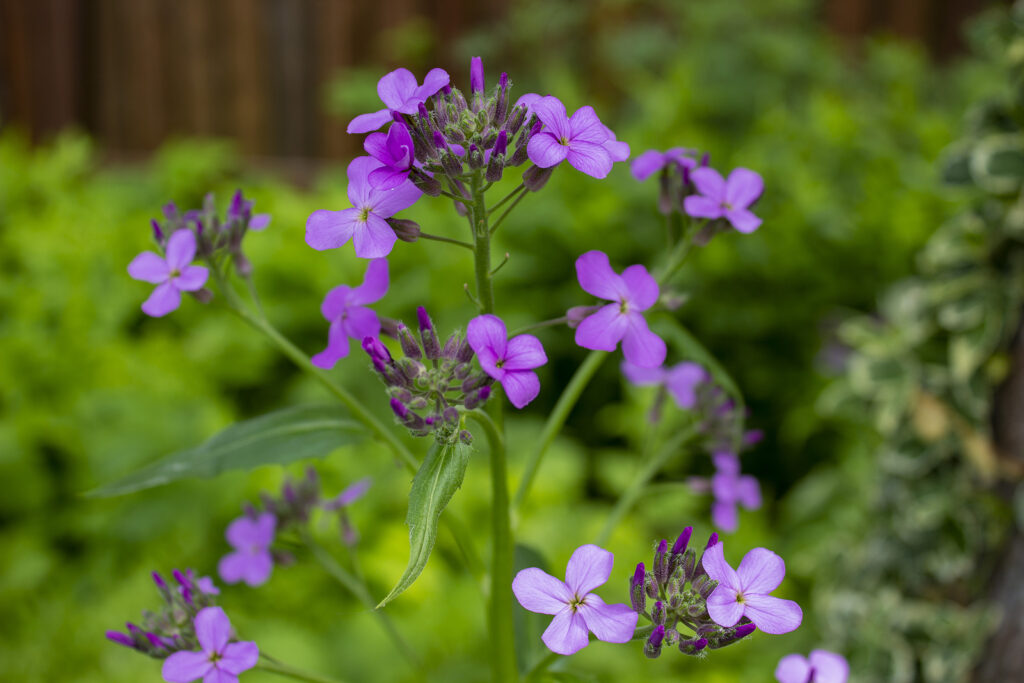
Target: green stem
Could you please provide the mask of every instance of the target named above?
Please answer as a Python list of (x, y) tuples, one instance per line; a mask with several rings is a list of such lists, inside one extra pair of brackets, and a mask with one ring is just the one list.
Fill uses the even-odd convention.
[(692, 226), (685, 231), (676, 247), (671, 253), (669, 258), (661, 272), (657, 277), (659, 286), (663, 286), (678, 270), (685, 262), (692, 248), (694, 235), (698, 232), (709, 222), (706, 220), (696, 226)]
[(406, 658), (414, 669), (418, 669), (422, 663), (409, 644), (400, 633), (388, 614), (381, 610), (376, 609), (377, 601), (373, 598), (364, 582), (358, 577), (344, 569), (330, 553), (307, 534), (303, 534), (304, 543), (314, 557), (325, 570), (360, 601), (366, 608), (376, 615), (384, 629), (392, 640), (397, 648)]
[(423, 232), (419, 232), (419, 238), (429, 240), (448, 243), (456, 245), (471, 250), (475, 249), (472, 244), (459, 240), (431, 234)]
[(518, 681), (518, 673), (514, 648), (515, 637), (513, 604), (511, 592), (514, 564), (514, 548), (509, 511), (506, 452), (504, 440), (498, 427), (489, 415), (478, 409), (466, 413), (483, 427), (488, 439), (490, 450), (492, 494), (492, 530), (493, 552), (490, 586), (490, 638), (494, 651), (492, 657), (492, 669), (495, 683)]
[(301, 681), (305, 681), (309, 683), (343, 683), (338, 679), (332, 678), (309, 672), (304, 671), (261, 655), (261, 661), (256, 664), (256, 669)]
[(489, 314), (494, 312), (494, 299), (491, 275), (490, 244), (490, 231), (488, 227), (488, 222), (486, 202), (482, 189), (483, 181), (483, 172), (479, 170), (474, 172), (471, 181), (471, 193), (473, 204), (471, 211), (474, 242), (475, 248), (475, 272), (479, 305), (481, 314)]
[(560, 316), (562, 317), (546, 320), (519, 328), (509, 333), (509, 338), (531, 331), (548, 327), (567, 324), (569, 320), (568, 316)]
[[(646, 461), (617, 501), (595, 543), (600, 546), (604, 545), (620, 521), (630, 510), (652, 477), (657, 474), (672, 456), (678, 453), (678, 449), (690, 438), (696, 433), (696, 429), (691, 427), (665, 444), (662, 449), (653, 453)], [(654, 439), (653, 434), (648, 437), (645, 445), (653, 443)]]
[(493, 235), (500, 225), (522, 199), (530, 193), (528, 192), (521, 192), (515, 199), (490, 228), (490, 233)]
[(521, 184), (514, 189), (507, 195), (496, 203), (491, 207), (488, 213), (492, 213), (514, 197), (517, 194), (525, 189), (525, 185), (521, 183)]
[(548, 669), (561, 655), (550, 651), (546, 656), (539, 660), (529, 671), (524, 678), (524, 683), (530, 683), (538, 679), (541, 674), (545, 673)]
[(529, 460), (513, 500), (512, 507), (514, 511), (518, 511), (528, 494), (543, 458), (552, 442), (561, 429), (585, 388), (609, 353), (602, 351), (592, 351), (578, 368), (559, 398), (544, 427), (537, 445)]

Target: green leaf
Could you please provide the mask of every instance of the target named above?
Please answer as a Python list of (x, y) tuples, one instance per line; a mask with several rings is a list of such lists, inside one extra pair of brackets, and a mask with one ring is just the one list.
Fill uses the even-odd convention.
[(338, 447), (358, 442), (366, 436), (365, 429), (358, 423), (344, 417), (344, 413), (336, 406), (299, 406), (285, 409), (231, 425), (198, 447), (174, 453), (116, 481), (88, 492), (89, 497), (107, 497), (126, 494), (163, 485), (189, 477), (209, 478), (228, 470), (248, 469), (267, 464), (285, 464), (304, 459), (325, 456)]
[(409, 507), (406, 522), (410, 530), (410, 558), (407, 568), (395, 587), (378, 605), (378, 609), (389, 603), (413, 584), (425, 567), (435, 542), (441, 514), (463, 481), (471, 451), (471, 447), (457, 440), (453, 443), (434, 442), (414, 478), (409, 497)]

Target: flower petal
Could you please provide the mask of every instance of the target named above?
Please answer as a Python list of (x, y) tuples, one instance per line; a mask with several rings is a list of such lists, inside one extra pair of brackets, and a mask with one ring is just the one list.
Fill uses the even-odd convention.
[(737, 570), (740, 581), (740, 587), (744, 594), (753, 593), (767, 594), (779, 587), (785, 575), (785, 564), (781, 557), (772, 551), (765, 548), (755, 548), (746, 553)]
[(377, 315), (373, 310), (360, 306), (350, 306), (343, 321), (345, 334), (349, 337), (360, 340), (370, 337), (376, 338), (380, 334), (381, 324)]
[(584, 620), (580, 614), (567, 607), (554, 616), (551, 623), (542, 635), (542, 640), (549, 649), (555, 653), (569, 656), (589, 645), (589, 634)]
[(638, 181), (643, 181), (652, 174), (664, 168), (666, 161), (665, 154), (655, 149), (650, 149), (636, 157), (631, 163), (631, 172)]
[(350, 505), (363, 496), (372, 484), (372, 477), (364, 477), (345, 488), (335, 499), (338, 505), (343, 506)]
[(361, 224), (358, 220), (359, 210), (355, 208), (350, 208), (338, 211), (322, 210), (314, 211), (307, 220), (306, 224), (305, 241), (311, 247), (319, 251), (341, 247), (351, 239), (357, 226)]
[(571, 136), (571, 128), (564, 104), (558, 98), (551, 96), (544, 96), (533, 102), (531, 106), (533, 112), (547, 128), (549, 133), (557, 140), (564, 139), (569, 140)]
[(719, 203), (725, 201), (725, 194), (726, 184), (720, 173), (715, 169), (708, 167), (701, 167), (690, 172), (690, 177), (698, 192), (706, 197)]
[(736, 454), (726, 451), (720, 451), (712, 454), (712, 460), (715, 467), (719, 474), (731, 475), (733, 477), (739, 474), (740, 470), (739, 458)]
[(495, 315), (487, 314), (473, 319), (468, 323), (466, 337), (469, 344), (478, 357), (483, 368), (489, 376), (500, 380), (505, 374), (496, 366), (497, 362), (504, 359), (507, 347), (507, 329), (503, 321)]
[(348, 285), (340, 285), (333, 288), (326, 294), (321, 306), (321, 312), (324, 318), (329, 321), (334, 321), (342, 316), (349, 304), (349, 297), (352, 290)]
[(165, 251), (167, 265), (173, 270), (182, 270), (185, 266), (189, 265), (195, 256), (196, 250), (196, 238), (194, 233), (189, 229), (180, 229), (172, 233), (167, 243)]
[(629, 328), (629, 322), (627, 316), (621, 314), (619, 304), (608, 304), (583, 320), (576, 329), (575, 336), (575, 343), (584, 348), (596, 350), (614, 351), (618, 343), (626, 334)]
[(238, 676), (216, 667), (203, 676), (203, 683), (238, 683)]
[(699, 195), (689, 195), (684, 200), (684, 209), (687, 214), (692, 217), (713, 219), (722, 217), (724, 214), (724, 210), (719, 202)]
[(746, 508), (750, 510), (755, 510), (761, 507), (761, 495), (759, 483), (753, 476), (746, 475), (739, 478), (736, 487), (736, 496), (738, 501)]
[[(386, 166), (390, 156), (387, 143), (388, 134), (381, 132), (375, 132), (367, 136), (364, 140), (363, 147), (367, 154), (381, 164), (377, 168)], [(370, 169), (371, 172), (376, 169)]]
[(231, 624), (223, 609), (219, 607), (206, 607), (198, 612), (194, 620), (195, 633), (200, 645), (206, 653), (221, 652), (230, 639), (231, 631)]
[(667, 374), (666, 381), (667, 388), (680, 408), (687, 409), (693, 408), (696, 404), (696, 392), (697, 386), (708, 379), (707, 373), (699, 364), (691, 362), (681, 362), (670, 369)]
[(780, 683), (808, 683), (811, 679), (811, 666), (806, 658), (799, 654), (791, 654), (782, 658), (779, 662), (774, 673), (776, 680)]
[(579, 547), (575, 550), (568, 563), (566, 571), (566, 586), (578, 597), (583, 597), (608, 581), (613, 567), (614, 557), (612, 553), (593, 544), (588, 544)]
[(573, 143), (580, 142), (589, 143), (600, 146), (610, 138), (610, 130), (602, 124), (592, 106), (587, 105), (578, 109), (569, 120), (570, 134), (569, 138)]
[(540, 381), (536, 373), (531, 371), (506, 371), (500, 381), (508, 399), (517, 409), (521, 409), (538, 396), (540, 391)]
[(218, 574), (224, 582), (231, 584), (237, 583), (242, 580), (245, 573), (248, 562), (248, 555), (241, 552), (233, 552), (221, 558), (218, 564)]
[(259, 231), (263, 230), (270, 224), (271, 218), (270, 214), (254, 214), (247, 225), (248, 230)]
[(162, 668), (162, 677), (169, 683), (190, 683), (202, 677), (213, 668), (213, 664), (205, 652), (180, 651), (172, 654), (165, 659)]
[(316, 367), (327, 370), (332, 368), (341, 359), (347, 357), (350, 351), (350, 336), (346, 333), (345, 324), (339, 319), (331, 322), (329, 327), (327, 348), (311, 357), (311, 363)]
[(255, 667), (259, 657), (259, 648), (255, 642), (247, 641), (230, 643), (222, 650), (222, 658), (218, 663), (219, 668), (231, 674), (237, 674)]
[(168, 280), (170, 269), (165, 260), (154, 252), (146, 251), (137, 255), (128, 266), (128, 273), (133, 279), (154, 284), (158, 284)]
[(504, 355), (505, 361), (502, 368), (508, 371), (525, 370), (531, 370), (547, 363), (547, 358), (541, 342), (534, 335), (524, 334), (508, 340)]
[(609, 174), (613, 166), (613, 162), (609, 153), (602, 145), (573, 140), (569, 145), (566, 159), (573, 168), (594, 178), (603, 179)]
[(413, 205), (421, 198), (422, 193), (411, 181), (407, 180), (391, 190), (380, 190), (374, 189), (370, 190), (369, 202), (372, 207), (373, 213), (383, 218), (388, 218)]
[(586, 292), (599, 298), (617, 302), (628, 294), (628, 289), (621, 276), (615, 273), (611, 267), (608, 256), (604, 252), (594, 250), (583, 253), (577, 260), (575, 264), (578, 280), (582, 289)]
[(724, 546), (723, 542), (719, 542), (705, 550), (702, 561), (702, 566), (710, 578), (719, 582), (720, 587), (731, 590), (734, 599), (735, 594), (741, 587), (738, 575), (724, 559)]
[(413, 96), (418, 86), (415, 76), (407, 68), (398, 68), (382, 77), (378, 82), (377, 91), (380, 98), (390, 109), (400, 109), (407, 100)]
[(168, 281), (157, 286), (141, 307), (143, 312), (153, 317), (160, 317), (169, 313), (175, 310), (179, 307), (181, 298), (180, 291), (176, 288), (172, 282)]
[(352, 290), (350, 303), (358, 305), (370, 304), (379, 301), (386, 293), (389, 286), (389, 279), (388, 260), (383, 258), (371, 260), (368, 266), (362, 284)]
[(630, 305), (630, 310), (639, 312), (647, 309), (654, 305), (658, 299), (660, 293), (660, 289), (656, 280), (643, 265), (637, 264), (630, 266), (623, 270), (621, 277), (628, 291), (628, 301)]
[(527, 150), (529, 159), (538, 167), (547, 168), (555, 166), (565, 160), (570, 149), (561, 143), (557, 137), (545, 130), (532, 136), (529, 140)]
[[(719, 585), (709, 596), (706, 602), (708, 613), (714, 622), (725, 627), (732, 627), (740, 620), (744, 613), (744, 606), (737, 601), (737, 594), (735, 590), (727, 586)], [(705, 560), (707, 555), (705, 552)]]
[(533, 106), (537, 101), (541, 100), (543, 96), (535, 93), (525, 93), (516, 100), (514, 107), (523, 106), (526, 108), (526, 117), (529, 118), (533, 113)]
[(742, 233), (747, 234), (754, 232), (762, 224), (762, 220), (750, 211), (745, 209), (733, 209), (724, 211), (724, 215), (736, 230)]
[(605, 141), (602, 146), (608, 154), (613, 162), (619, 162), (627, 160), (630, 155), (630, 148), (629, 144), (623, 141), (618, 141), (613, 138)]
[(392, 229), (383, 218), (374, 213), (370, 213), (366, 222), (358, 225), (354, 231), (353, 242), (356, 256), (361, 258), (374, 259), (385, 257), (391, 252), (396, 241), (397, 237)]
[(383, 191), (389, 191), (398, 187), (408, 180), (409, 170), (398, 170), (388, 167), (382, 167), (372, 170), (368, 179), (371, 186), (374, 190)]
[(195, 291), (199, 289), (204, 285), (208, 278), (209, 272), (206, 267), (188, 265), (181, 270), (180, 275), (172, 280), (174, 286), (181, 291)]
[(347, 126), (346, 132), (350, 134), (360, 134), (378, 130), (382, 126), (393, 119), (389, 109), (385, 108), (375, 112), (360, 115), (354, 118)]
[(246, 584), (252, 587), (257, 587), (265, 583), (269, 579), (273, 569), (273, 559), (269, 551), (258, 552), (247, 556), (242, 579)]
[(601, 641), (615, 643), (624, 643), (630, 641), (635, 631), (639, 614), (626, 604), (605, 604), (601, 598), (595, 594), (591, 594), (586, 597), (585, 603), (579, 607), (579, 613), (583, 618), (588, 629)]
[(809, 662), (814, 671), (814, 683), (846, 683), (849, 676), (849, 664), (843, 656), (835, 653), (818, 649), (820, 650), (812, 650), (809, 656)]
[(565, 583), (538, 568), (527, 568), (518, 572), (512, 583), (512, 590), (520, 604), (529, 611), (542, 614), (557, 614), (567, 607), (573, 596)]
[(734, 532), (738, 526), (738, 515), (736, 506), (734, 502), (726, 500), (716, 500), (712, 505), (711, 515), (714, 526), (721, 531), (729, 533)]
[(648, 328), (646, 321), (640, 313), (630, 313), (623, 317), (629, 322), (622, 340), (622, 349), (624, 357), (632, 363), (641, 367), (659, 367), (664, 363), (667, 353), (665, 342)]
[[(778, 635), (791, 632), (800, 626), (802, 619), (802, 610), (796, 602), (773, 597), (769, 595), (744, 593), (743, 614), (751, 620), (759, 630), (769, 634)], [(710, 612), (710, 598), (709, 600), (709, 614)]]
[(624, 375), (630, 383), (640, 386), (651, 385), (658, 385), (665, 381), (666, 375), (664, 368), (660, 367), (652, 368), (642, 368), (624, 359), (621, 365), (621, 369)]
[(736, 168), (730, 174), (726, 181), (725, 196), (725, 202), (736, 208), (747, 208), (762, 194), (764, 187), (762, 177), (754, 171), (744, 168)]
[(368, 181), (368, 176), (373, 170), (382, 166), (381, 162), (370, 156), (360, 156), (353, 159), (349, 164), (346, 171), (346, 175), (348, 182), (347, 195), (353, 207), (358, 209), (373, 205), (370, 200), (372, 189)]
[(419, 102), (423, 101), (435, 94), (450, 82), (450, 76), (444, 69), (438, 68), (434, 68), (427, 73), (424, 79), (423, 84), (416, 88), (413, 98)]

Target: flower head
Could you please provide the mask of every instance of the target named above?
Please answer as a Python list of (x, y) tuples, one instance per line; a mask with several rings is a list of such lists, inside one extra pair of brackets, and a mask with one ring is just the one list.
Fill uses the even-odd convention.
[(585, 291), (599, 298), (615, 302), (603, 306), (596, 312), (582, 320), (576, 329), (575, 338), (577, 344), (588, 349), (614, 351), (620, 341), (627, 361), (641, 368), (656, 368), (664, 362), (666, 354), (665, 341), (649, 330), (642, 313), (656, 303), (660, 292), (658, 284), (643, 265), (628, 266), (620, 275), (612, 271), (607, 254), (599, 251), (589, 251), (580, 256), (575, 263), (579, 282)]
[(220, 607), (207, 607), (199, 612), (194, 619), (195, 634), (198, 640), (201, 651), (179, 651), (172, 654), (164, 661), (162, 675), (167, 683), (188, 683), (201, 679), (206, 683), (237, 683), (239, 674), (256, 666), (259, 656), (259, 649), (255, 642), (232, 642), (232, 629), (228, 617)]
[(517, 574), (511, 586), (519, 603), (526, 609), (536, 613), (554, 615), (554, 619), (542, 635), (542, 641), (556, 654), (571, 655), (588, 645), (588, 631), (604, 642), (625, 643), (633, 637), (639, 615), (627, 604), (607, 604), (592, 591), (608, 581), (615, 560), (612, 553), (592, 544), (579, 547), (573, 554), (568, 563), (564, 582), (537, 568), (524, 569)]
[(398, 238), (386, 219), (414, 204), (422, 194), (411, 182), (404, 182), (392, 190), (380, 190), (373, 187), (368, 179), (371, 172), (382, 167), (381, 163), (370, 157), (356, 157), (348, 166), (348, 196), (353, 207), (337, 211), (323, 210), (314, 211), (309, 217), (306, 224), (306, 243), (314, 249), (323, 250), (341, 247), (352, 238), (356, 255), (362, 258), (374, 259), (388, 256)]
[(684, 361), (670, 367), (642, 368), (624, 359), (621, 368), (623, 373), (631, 383), (639, 386), (648, 385), (665, 386), (673, 397), (678, 406), (683, 409), (691, 409), (695, 407), (697, 402), (696, 387), (709, 379), (709, 375), (703, 367), (696, 363)]
[(780, 659), (774, 675), (779, 683), (846, 683), (849, 675), (849, 666), (845, 658), (838, 654), (823, 650), (812, 650), (808, 658), (798, 654), (790, 654)]
[(198, 291), (205, 283), (209, 274), (207, 267), (190, 265), (196, 254), (196, 235), (189, 229), (179, 229), (169, 236), (164, 257), (147, 250), (134, 258), (127, 268), (131, 278), (158, 285), (142, 306), (143, 312), (153, 317), (160, 317), (177, 309), (180, 304), (182, 291)]
[(631, 164), (631, 172), (638, 181), (643, 181), (656, 172), (666, 168), (676, 167), (682, 169), (694, 169), (697, 165), (697, 161), (693, 158), (694, 150), (681, 147), (674, 147), (663, 152), (653, 149), (648, 150), (636, 157)]
[(785, 573), (784, 561), (775, 553), (765, 548), (754, 548), (745, 555), (736, 571), (724, 560), (724, 543), (718, 542), (707, 549), (703, 557), (702, 566), (710, 578), (719, 583), (707, 599), (707, 610), (712, 619), (721, 626), (732, 627), (745, 616), (761, 631), (771, 634), (784, 634), (794, 630), (802, 623), (802, 610), (796, 602), (774, 597), (769, 594), (782, 583)]
[(377, 91), (386, 108), (371, 113), (358, 116), (349, 123), (346, 131), (351, 134), (366, 133), (376, 130), (392, 119), (391, 110), (406, 114), (416, 114), (418, 105), (450, 83), (449, 75), (442, 69), (436, 68), (431, 70), (424, 79), (423, 84), (419, 85), (414, 75), (408, 69), (399, 68), (383, 76), (378, 82)]
[(763, 181), (760, 175), (746, 168), (735, 168), (725, 181), (719, 172), (709, 167), (694, 169), (689, 175), (699, 194), (688, 196), (684, 201), (684, 209), (689, 216), (713, 219), (724, 218), (737, 230), (743, 233), (753, 233), (763, 221), (750, 211), (749, 207), (759, 198), (763, 191)]
[(757, 480), (749, 475), (740, 475), (740, 467), (739, 458), (736, 454), (728, 452), (715, 453), (713, 459), (717, 472), (711, 479), (710, 488), (715, 500), (712, 506), (712, 520), (717, 527), (726, 532), (734, 532), (738, 524), (737, 505), (739, 504), (750, 510), (757, 510), (761, 504), (760, 488)]
[(253, 587), (261, 585), (269, 579), (274, 564), (270, 549), (276, 532), (277, 518), (269, 512), (263, 512), (254, 518), (246, 515), (236, 519), (228, 526), (225, 537), (235, 551), (219, 560), (218, 571), (221, 577), (226, 583), (235, 583), (242, 581)]
[(390, 126), (387, 133), (372, 133), (364, 140), (364, 150), (383, 165), (369, 172), (368, 179), (370, 186), (378, 190), (391, 190), (403, 184), (408, 178), (414, 164), (414, 144), (409, 130), (404, 123), (396, 122)]
[[(544, 129), (530, 138), (527, 149), (530, 160), (539, 167), (546, 168), (555, 166), (566, 160), (576, 169), (595, 178), (605, 178), (613, 166), (613, 159), (605, 145), (610, 140), (609, 129), (602, 124), (591, 106), (580, 107), (572, 117), (568, 117), (564, 104), (555, 97), (546, 96), (535, 100), (528, 106), (544, 125)], [(620, 147), (613, 147), (617, 157), (622, 155)]]
[(365, 305), (379, 301), (387, 291), (389, 283), (387, 259), (382, 258), (369, 261), (362, 285), (354, 288), (341, 285), (330, 290), (322, 302), (321, 313), (330, 323), (327, 348), (312, 357), (311, 361), (315, 366), (326, 369), (332, 368), (338, 360), (347, 356), (350, 349), (350, 339), (361, 341), (367, 337), (378, 337), (381, 325), (377, 314)]
[(518, 408), (522, 408), (539, 395), (540, 383), (537, 374), (532, 370), (547, 363), (547, 358), (539, 340), (532, 335), (523, 334), (508, 340), (506, 327), (502, 320), (496, 316), (488, 314), (476, 317), (467, 325), (467, 341), (476, 354), (484, 371), (491, 377), (501, 383), (511, 403)]

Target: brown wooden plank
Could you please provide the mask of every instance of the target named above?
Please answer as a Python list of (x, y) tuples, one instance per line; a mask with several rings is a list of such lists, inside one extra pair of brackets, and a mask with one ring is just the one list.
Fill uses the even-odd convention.
[(213, 91), (213, 82), (209, 63), (211, 59), (210, 43), (214, 38), (210, 30), (210, 18), (211, 4), (203, 0), (177, 0), (175, 12), (180, 14), (180, 43), (176, 44), (176, 58), (182, 64), (182, 89), (177, 94), (183, 107), (187, 134), (204, 136), (213, 134), (213, 109), (216, 101)]
[(315, 90), (316, 124), (314, 139), (318, 152), (317, 156), (334, 159), (343, 159), (353, 154), (357, 149), (357, 140), (345, 132), (348, 121), (344, 116), (328, 112), (326, 107), (327, 89), (333, 79), (355, 60), (350, 36), (355, 28), (353, 22), (354, 12), (352, 3), (333, 0), (314, 0), (313, 8), (317, 21), (314, 27), (315, 59), (315, 77), (313, 86)]
[(3, 28), (3, 37), (0, 41), (0, 85), (3, 89), (0, 93), (0, 103), (3, 107), (1, 123), (12, 123), (31, 133), (34, 107), (32, 102), (28, 23), (27, 0), (15, 0), (11, 2), (0, 2), (0, 24)]

